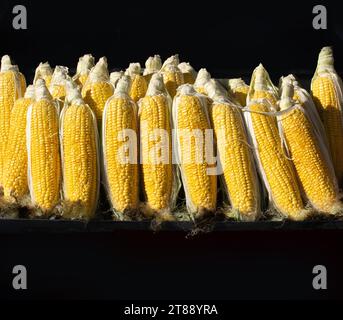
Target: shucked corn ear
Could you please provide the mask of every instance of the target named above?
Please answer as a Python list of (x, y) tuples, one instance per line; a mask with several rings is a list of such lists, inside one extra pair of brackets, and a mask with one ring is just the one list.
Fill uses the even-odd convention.
[(27, 169), (26, 131), (27, 111), (29, 107), (34, 101), (34, 86), (31, 85), (27, 87), (24, 97), (17, 99), (11, 112), (11, 116), (9, 132), (10, 139), (8, 141), (4, 163), (4, 178), (3, 182), (4, 194), (4, 200), (7, 206), (23, 206), (29, 204), (29, 195)]
[(253, 158), (251, 147), (249, 144), (247, 133), (240, 108), (236, 105), (220, 92), (216, 91), (214, 86), (210, 86), (206, 85), (206, 89), (210, 98), (213, 100), (210, 110), (210, 115), (217, 147), (217, 156), (223, 172), (221, 179), (224, 189), (227, 194), (231, 204), (231, 209), (230, 216), (247, 221), (253, 221), (257, 219), (260, 213), (260, 195), (259, 184)]
[(8, 55), (2, 57), (1, 61), (0, 80), (0, 137), (1, 135), (0, 144), (0, 189), (4, 188), (3, 187), (4, 180), (4, 160), (6, 156), (7, 150), (7, 143), (9, 138), (10, 120), (10, 115), (16, 99), (21, 98), (24, 93), (25, 89), (22, 82), (20, 74), (16, 65), (12, 65)]
[(216, 208), (217, 180), (215, 169), (208, 156), (213, 154), (213, 143), (205, 143), (210, 142), (207, 138), (210, 133), (210, 126), (205, 97), (197, 94), (192, 85), (187, 84), (180, 87), (177, 95), (173, 102), (173, 121), (176, 131), (177, 154), (180, 165), (181, 176), (186, 196), (186, 204), (189, 212), (198, 218), (209, 212), (213, 212)]
[(53, 73), (53, 70), (48, 62), (44, 62), (46, 63), (40, 63), (36, 69), (33, 83), (35, 84), (38, 79), (42, 79), (45, 80), (46, 86), (49, 88), (51, 81)]
[(234, 78), (236, 79), (229, 79), (228, 82), (229, 94), (243, 107), (247, 106), (246, 105), (247, 96), (249, 91), (249, 86), (245, 83), (243, 79), (239, 78)]
[(211, 78), (211, 76), (209, 72), (204, 68), (203, 68), (201, 69), (200, 69), (195, 80), (194, 85), (195, 90), (199, 93), (202, 94), (206, 95), (205, 85)]
[(86, 82), (91, 69), (94, 67), (94, 57), (90, 54), (86, 54), (79, 58), (79, 60), (77, 66), (76, 74), (74, 75), (73, 79), (76, 83), (78, 85), (82, 87)]
[(254, 72), (248, 96), (248, 105), (245, 114), (246, 120), (254, 147), (256, 160), (265, 186), (269, 195), (270, 204), (279, 212), (286, 217), (293, 220), (302, 220), (306, 218), (308, 212), (305, 209), (300, 192), (293, 165), (286, 155), (285, 151), (282, 146), (275, 115), (275, 106), (274, 102), (275, 96), (273, 92), (269, 92), (269, 88), (273, 87), (266, 70), (260, 65)]
[(98, 135), (96, 118), (89, 106), (84, 103), (79, 90), (75, 84), (71, 82), (67, 82), (67, 86), (66, 105), (63, 109), (60, 117), (61, 121), (60, 137), (63, 180), (63, 194), (65, 209), (63, 213), (65, 217), (76, 218), (84, 218), (88, 219), (94, 216), (98, 198), (100, 174), (99, 168), (98, 149)]
[(252, 100), (261, 101), (266, 100), (272, 106), (273, 110), (277, 110), (278, 90), (273, 84), (270, 79), (269, 75), (261, 63), (254, 71), (252, 76), (248, 94), (247, 102)]
[(173, 168), (172, 159), (172, 142), (171, 119), (171, 100), (166, 91), (161, 74), (154, 74), (151, 78), (146, 96), (140, 101), (139, 108), (139, 122), (141, 161), (142, 184), (146, 203), (146, 211), (147, 215), (154, 214), (163, 220), (171, 218), (171, 212), (175, 206), (177, 193), (179, 189)]
[(122, 71), (114, 71), (116, 72), (111, 72), (110, 75), (110, 82), (113, 86), (115, 88), (119, 80), (124, 74), (124, 72)]
[(27, 145), (28, 159), (29, 187), (31, 199), (33, 204), (36, 208), (34, 214), (38, 216), (46, 216), (57, 213), (57, 205), (59, 204), (60, 196), (61, 170), (60, 162), (59, 139), (59, 122), (57, 106), (46, 87), (44, 80), (38, 79), (35, 85), (35, 102), (29, 107), (27, 115)]
[(51, 81), (49, 86), (49, 90), (53, 99), (56, 99), (63, 103), (65, 98), (66, 92), (65, 83), (68, 78), (68, 68), (63, 66), (56, 66), (53, 73)]
[(147, 90), (147, 83), (145, 79), (141, 74), (141, 67), (139, 63), (130, 63), (130, 64), (125, 73), (125, 75), (126, 75), (130, 76), (131, 80), (131, 86), (129, 94), (131, 98), (132, 98), (134, 102), (138, 102), (140, 99), (144, 97)]
[(295, 167), (299, 179), (300, 185), (310, 203), (317, 211), (329, 214), (334, 214), (342, 210), (343, 207), (339, 200), (338, 187), (333, 166), (331, 160), (325, 141), (311, 121), (311, 116), (308, 109), (304, 108), (293, 100), (294, 90), (292, 82), (288, 78), (284, 78), (282, 85), (282, 94), (280, 104), (280, 108), (282, 113), (279, 119), (281, 126), (281, 131), (284, 142)]
[(158, 72), (161, 69), (162, 65), (161, 59), (159, 55), (155, 55), (148, 58), (145, 63), (145, 68), (143, 74), (143, 75), (145, 78), (148, 85), (153, 74)]
[(129, 96), (130, 78), (124, 75), (119, 81), (117, 85), (113, 96), (107, 102), (104, 111), (102, 128), (103, 150), (103, 155), (105, 172), (106, 186), (110, 202), (112, 206), (115, 216), (120, 219), (124, 219), (132, 213), (136, 211), (138, 207), (138, 160), (137, 121), (137, 108), (135, 103)]
[(190, 64), (186, 62), (183, 62), (179, 64), (178, 67), (181, 71), (183, 74), (184, 78), (184, 82), (190, 84), (194, 84), (196, 77), (197, 77), (197, 73)]
[(184, 84), (184, 79), (183, 75), (181, 71), (176, 65), (172, 64), (166, 64), (161, 70), (161, 72), (163, 76), (163, 80), (166, 88), (168, 92), (172, 99), (176, 95), (177, 89), (180, 85)]
[(98, 126), (101, 122), (102, 116), (105, 104), (109, 97), (111, 97), (114, 91), (113, 86), (109, 81), (109, 75), (107, 67), (107, 60), (105, 57), (101, 57), (90, 73), (87, 80), (86, 84), (82, 87), (82, 96), (85, 103), (89, 105), (95, 114), (98, 121)]
[(319, 55), (317, 68), (311, 83), (311, 87), (313, 99), (317, 107), (320, 116), (322, 120), (327, 137), (330, 151), (336, 175), (341, 188), (343, 183), (343, 114), (342, 81), (334, 69), (334, 59), (331, 47), (324, 47), (321, 51)]

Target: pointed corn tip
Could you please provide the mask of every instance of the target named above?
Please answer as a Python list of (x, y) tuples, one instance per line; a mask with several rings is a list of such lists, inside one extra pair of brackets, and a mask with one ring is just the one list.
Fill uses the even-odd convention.
[(27, 98), (32, 98), (33, 100), (35, 93), (35, 89), (34, 85), (28, 85), (25, 92), (24, 97)]
[(5, 55), (3, 56), (2, 56), (1, 60), (1, 64), (9, 65), (13, 64), (11, 62), (11, 59), (9, 55)]
[(125, 75), (121, 77), (117, 83), (115, 90), (115, 94), (122, 93), (126, 94), (128, 95), (130, 88), (131, 84), (131, 80), (129, 76)]
[(52, 99), (51, 95), (49, 91), (46, 86), (44, 79), (37, 79), (36, 83), (35, 84), (34, 91), (35, 89), (35, 98), (36, 100), (45, 99)]
[(178, 94), (181, 95), (194, 95), (196, 94), (196, 90), (195, 90), (193, 85), (187, 84), (183, 84), (185, 85), (181, 85), (177, 90)]
[(323, 66), (328, 67), (333, 67), (334, 63), (334, 59), (332, 47), (326, 46), (328, 47), (323, 47), (320, 52), (318, 58), (318, 66), (321, 67)]
[(149, 96), (157, 95), (162, 93), (166, 93), (165, 84), (164, 86), (163, 78), (162, 74), (159, 73), (155, 73), (151, 78), (151, 79), (149, 83), (146, 95)]

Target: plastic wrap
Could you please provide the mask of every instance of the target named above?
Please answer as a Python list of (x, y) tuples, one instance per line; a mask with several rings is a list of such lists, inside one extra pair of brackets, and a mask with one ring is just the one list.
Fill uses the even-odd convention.
[[(144, 165), (149, 165), (149, 159), (146, 164), (144, 159), (148, 158), (152, 151), (148, 147), (147, 154), (142, 153), (145, 148), (141, 147), (147, 143), (151, 137), (150, 134), (155, 138), (153, 141), (157, 143), (152, 148), (159, 148), (155, 152), (159, 150), (169, 150), (171, 155), (172, 155), (172, 117), (171, 119), (172, 111), (172, 102), (163, 82), (163, 78), (161, 74), (154, 74), (151, 79), (146, 96), (146, 97), (140, 100), (138, 113), (139, 117), (140, 146), (141, 154), (141, 168), (143, 178), (144, 176)], [(141, 115), (145, 107), (150, 108), (146, 101), (147, 97), (152, 97), (161, 98), (167, 104), (167, 108), (164, 119), (159, 119), (159, 112), (151, 112), (151, 117), (155, 116), (156, 114), (158, 123), (169, 123), (170, 132), (168, 133), (168, 140), (164, 142), (161, 138), (161, 142), (157, 142), (153, 131), (152, 133), (146, 131), (145, 126), (149, 126), (149, 123), (144, 123), (141, 119)], [(171, 166), (172, 186), (168, 198), (168, 205), (162, 208), (154, 209), (148, 200), (149, 198), (144, 187), (143, 182), (141, 186), (143, 188), (145, 201), (144, 211), (146, 215), (154, 215), (159, 220), (170, 220), (174, 219), (172, 213), (176, 207), (177, 196), (181, 186), (179, 175), (176, 165), (172, 163), (172, 156), (171, 156), (167, 159), (168, 163), (153, 163), (157, 166), (166, 164)], [(151, 130), (156, 130), (157, 137), (162, 137), (165, 133), (166, 128), (160, 128), (156, 127)], [(155, 170), (163, 170), (163, 174), (168, 175), (167, 168), (163, 167), (159, 167)], [(162, 181), (162, 187), (164, 183), (168, 184), (168, 178), (167, 181)], [(157, 194), (161, 192), (161, 190), (156, 190)], [(162, 136), (159, 130), (163, 130)], [(149, 120), (153, 121), (153, 118), (150, 118)], [(161, 197), (166, 195), (160, 194)]]
[[(178, 116), (180, 100), (183, 95), (193, 97), (199, 101), (201, 106), (201, 111), (205, 117), (207, 122), (206, 129), (204, 130), (200, 129), (202, 131), (202, 147), (200, 152), (205, 155), (213, 156), (213, 141), (208, 141), (211, 143), (204, 143), (203, 139), (204, 135), (206, 141), (206, 133), (207, 129), (210, 129), (210, 122), (207, 105), (208, 101), (207, 98), (200, 94), (196, 93), (192, 85), (186, 84), (178, 87), (178, 92), (173, 101), (173, 120), (175, 131), (175, 140), (176, 148), (173, 150), (176, 154), (176, 160), (179, 166), (183, 185), (186, 197), (186, 208), (193, 218), (200, 218), (209, 213), (214, 212), (216, 208), (217, 186), (217, 169), (208, 163), (206, 167), (205, 174), (210, 177), (208, 182), (211, 188), (216, 189), (207, 192), (210, 192), (209, 197), (212, 199), (208, 199), (207, 208), (204, 208), (202, 205), (196, 204), (192, 201), (192, 197), (195, 194), (191, 194), (189, 188), (186, 174), (183, 167), (185, 165), (181, 157), (180, 142), (180, 133)], [(207, 160), (202, 156), (200, 164)]]
[[(89, 219), (94, 217), (98, 202), (99, 197), (100, 179), (100, 160), (99, 153), (100, 151), (97, 124), (96, 118), (93, 112), (87, 104), (85, 104), (75, 83), (69, 82), (67, 85), (67, 93), (64, 107), (60, 116), (60, 143), (63, 183), (62, 189), (63, 193), (63, 200), (62, 205), (64, 218), (77, 219)], [(67, 186), (66, 173), (67, 167), (74, 165), (71, 163), (65, 163), (64, 136), (65, 121), (66, 114), (70, 108), (76, 106), (85, 110), (91, 118), (92, 128), (91, 128), (94, 132), (94, 141), (81, 141), (82, 137), (78, 140), (78, 144), (72, 145), (71, 155), (69, 155), (69, 159), (76, 156), (76, 160), (81, 158), (80, 150), (74, 148), (79, 148), (79, 144), (84, 143), (89, 144), (89, 150), (92, 150), (91, 145), (94, 144), (95, 148), (95, 155), (90, 155), (88, 151), (84, 156), (90, 157), (91, 158), (84, 159), (77, 169), (79, 181), (73, 182), (83, 187), (84, 189), (88, 181), (81, 180), (81, 170), (92, 170), (93, 165), (91, 162), (95, 158), (95, 165), (94, 190), (82, 190), (82, 196), (79, 194), (77, 199), (73, 190), (68, 191)], [(89, 128), (76, 127), (77, 124), (71, 124), (76, 126), (68, 129), (68, 130), (73, 132), (80, 133), (90, 130)], [(91, 208), (86, 207), (89, 203), (93, 197), (93, 203), (91, 203)], [(85, 139), (89, 139), (88, 135), (82, 138)], [(89, 174), (93, 175), (94, 171)], [(85, 198), (84, 194), (88, 194)]]

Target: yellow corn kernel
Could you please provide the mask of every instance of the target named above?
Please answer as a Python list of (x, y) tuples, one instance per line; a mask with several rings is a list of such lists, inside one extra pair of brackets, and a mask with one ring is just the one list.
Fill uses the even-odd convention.
[(238, 213), (242, 220), (255, 220), (259, 213), (259, 197), (260, 197), (257, 178), (252, 155), (240, 110), (224, 100), (215, 99), (210, 109), (211, 118), (217, 145), (219, 158), (223, 171), (225, 186), (229, 195), (231, 204), (233, 211)]
[(128, 95), (130, 78), (126, 76), (119, 80), (114, 94), (108, 101), (105, 108), (102, 127), (103, 133), (103, 155), (106, 179), (109, 198), (115, 213), (125, 214), (138, 208), (138, 188), (137, 133), (137, 126), (136, 105)]
[(65, 82), (68, 78), (68, 68), (61, 66), (56, 66), (53, 74), (49, 88), (49, 90), (53, 98), (59, 100), (63, 102), (65, 98), (66, 92), (65, 86)]
[(163, 79), (165, 86), (168, 92), (172, 99), (176, 94), (177, 89), (180, 85), (184, 84), (184, 78), (182, 73), (177, 66), (171, 65), (166, 65), (162, 71)]
[(132, 78), (132, 83), (130, 91), (130, 96), (133, 100), (133, 101), (137, 102), (142, 98), (145, 96), (147, 89), (147, 83), (145, 79), (142, 75), (134, 75)]
[(0, 143), (0, 189), (4, 188), (3, 187), (4, 171), (4, 161), (7, 151), (7, 144), (9, 135), (10, 125), (10, 116), (15, 100), (22, 97), (23, 92), (21, 92), (22, 88), (22, 84), (20, 78), (17, 66), (11, 64), (11, 59), (7, 55), (2, 57), (1, 61), (0, 80), (0, 134), (1, 138)]
[(77, 88), (67, 88), (67, 96), (68, 104), (63, 110), (61, 116), (61, 151), (63, 162), (63, 187), (64, 199), (67, 203), (67, 209), (63, 216), (68, 216), (72, 218), (90, 218), (94, 216), (97, 203), (99, 188), (99, 169), (98, 158), (97, 135), (97, 128), (95, 116), (89, 107), (83, 101)]
[[(142, 183), (147, 206), (150, 210), (159, 214), (168, 214), (172, 208), (173, 184), (172, 147), (171, 123), (169, 101), (167, 96), (163, 93), (165, 90), (163, 83), (163, 79), (161, 75), (155, 74), (150, 83), (147, 95), (141, 100), (139, 112), (140, 134), (141, 162)], [(158, 86), (163, 88), (159, 90)]]
[(290, 219), (299, 220), (304, 219), (304, 205), (301, 198), (300, 191), (293, 167), (291, 163), (287, 158), (283, 149), (276, 122), (274, 117), (267, 115), (257, 113), (260, 112), (270, 112), (270, 109), (265, 105), (261, 103), (252, 103), (250, 106), (252, 124), (259, 160), (267, 181), (272, 199), (277, 210)]
[[(208, 169), (213, 169), (207, 161), (205, 156), (206, 150), (204, 146), (205, 136), (205, 131), (210, 128), (204, 105), (200, 99), (196, 94), (194, 88), (190, 85), (183, 85), (179, 90), (177, 98), (174, 102), (173, 109), (174, 114), (173, 116), (178, 138), (178, 147), (181, 164), (180, 163), (183, 184), (186, 192), (186, 200), (189, 211), (199, 217), (207, 211), (214, 211), (216, 207), (217, 183), (217, 179), (216, 175), (209, 175)], [(200, 132), (200, 138), (203, 143), (197, 143), (195, 132)], [(202, 159), (198, 159), (200, 154)]]
[(252, 100), (260, 100), (264, 99), (267, 100), (274, 110), (278, 109), (277, 105), (278, 97), (278, 91), (271, 81), (269, 75), (261, 63), (254, 71), (252, 77), (250, 85), (248, 94), (247, 101), (248, 102)]
[(3, 184), (4, 192), (4, 199), (7, 204), (15, 204), (21, 206), (27, 204), (29, 189), (28, 190), (27, 163), (26, 136), (26, 127), (27, 111), (29, 107), (34, 101), (34, 87), (30, 85), (27, 89), (24, 97), (17, 100), (16, 101), (11, 112), (9, 135), (12, 138), (8, 140), (7, 149), (4, 161), (4, 180)]
[(102, 116), (106, 101), (112, 96), (113, 92), (113, 85), (109, 81), (109, 76), (107, 68), (107, 61), (105, 57), (99, 59), (98, 63), (95, 66), (90, 73), (88, 79), (86, 83), (82, 89), (82, 96), (86, 104), (88, 104), (91, 108), (95, 114), (99, 125), (101, 122)]
[[(282, 130), (290, 156), (294, 164), (299, 180), (301, 186), (306, 196), (315, 209), (324, 213), (335, 213), (337, 208), (343, 208), (338, 199), (339, 198), (337, 184), (334, 172), (331, 172), (328, 161), (329, 157), (325, 157), (323, 148), (322, 150), (318, 138), (314, 133), (314, 128), (303, 108), (299, 106), (282, 115), (281, 117)], [(283, 87), (282, 98), (280, 105), (282, 111), (286, 111), (290, 107), (294, 106), (294, 102), (290, 101), (293, 94), (293, 89), (290, 84), (284, 82)]]
[(247, 106), (246, 105), (247, 97), (249, 90), (249, 86), (240, 78), (236, 78), (238, 79), (229, 79), (228, 83), (229, 89), (229, 94), (243, 107)]
[(46, 215), (51, 213), (59, 202), (60, 194), (61, 172), (60, 163), (59, 140), (59, 121), (57, 108), (44, 84), (44, 80), (39, 79), (36, 83), (35, 88), (35, 95), (36, 101), (29, 107), (27, 122), (28, 127), (27, 146), (28, 150), (29, 182), (30, 193), (33, 203), (38, 209), (35, 215)]
[(337, 178), (341, 187), (343, 183), (343, 148), (341, 147), (343, 144), (343, 126), (342, 103), (339, 98), (338, 94), (342, 89), (341, 81), (334, 68), (334, 60), (331, 48), (325, 46), (322, 50), (319, 56), (317, 69), (311, 84), (312, 95), (325, 129), (332, 159)]

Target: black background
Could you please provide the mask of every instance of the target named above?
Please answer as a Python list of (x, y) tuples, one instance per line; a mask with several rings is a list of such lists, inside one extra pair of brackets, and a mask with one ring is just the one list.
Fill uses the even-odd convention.
[[(183, 232), (118, 231), (110, 233), (0, 235), (0, 297), (5, 298), (45, 298), (196, 299), (245, 299), (264, 299), (343, 298), (343, 231), (271, 231), (217, 232), (188, 239)], [(306, 2), (302, 1), (259, 2), (237, 1), (208, 1), (204, 2), (172, 1), (165, 2), (99, 1), (19, 1), (0, 1), (0, 54), (10, 54), (30, 81), (39, 62), (48, 60), (52, 66), (59, 64), (75, 68), (78, 56), (90, 52), (98, 58), (104, 55), (108, 57), (110, 68), (126, 68), (129, 62), (136, 61), (143, 63), (148, 56), (158, 52), (163, 58), (178, 52), (182, 61), (190, 61), (195, 68), (206, 67), (216, 77), (249, 76), (253, 68), (260, 62), (264, 64), (275, 82), (282, 75), (293, 72), (308, 81), (314, 71), (318, 52), (323, 45), (334, 45), (337, 71), (343, 71), (343, 26), (342, 11), (337, 1)], [(28, 291), (15, 292), (12, 288), (12, 266), (23, 263), (28, 269)], [(312, 287), (312, 267), (322, 263), (328, 268), (328, 290), (316, 292)], [(328, 30), (314, 30), (312, 26), (312, 9), (315, 4), (325, 4), (328, 10)], [(13, 4), (24, 4), (28, 12), (28, 30), (17, 30), (12, 29)]]

